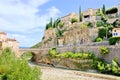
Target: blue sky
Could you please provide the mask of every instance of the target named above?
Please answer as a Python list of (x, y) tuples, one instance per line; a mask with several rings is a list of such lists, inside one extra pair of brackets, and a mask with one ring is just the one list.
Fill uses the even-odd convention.
[(81, 6), (82, 10), (83, 11), (89, 8), (94, 8), (94, 9), (102, 7), (103, 4), (105, 4), (107, 9), (108, 8), (115, 6), (117, 6), (119, 3), (120, 5), (120, 0), (0, 0), (0, 31), (5, 31), (8, 35), (9, 37), (14, 38), (19, 41), (20, 45), (20, 46), (24, 46), (27, 47), (31, 46), (40, 41), (43, 36), (45, 27), (45, 24), (48, 23), (48, 22), (51, 17), (54, 19), (64, 16), (72, 12), (78, 13), (79, 6)]

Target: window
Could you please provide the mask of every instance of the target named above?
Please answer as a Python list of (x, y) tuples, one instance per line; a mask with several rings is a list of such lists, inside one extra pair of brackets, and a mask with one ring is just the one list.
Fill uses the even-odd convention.
[(114, 31), (113, 36), (118, 36), (118, 34), (119, 33), (115, 32)]

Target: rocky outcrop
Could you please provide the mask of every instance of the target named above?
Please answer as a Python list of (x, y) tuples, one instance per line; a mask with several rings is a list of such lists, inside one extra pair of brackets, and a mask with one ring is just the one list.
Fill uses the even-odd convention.
[(47, 29), (49, 30), (45, 30), (44, 36), (42, 40), (41, 45), (42, 48), (49, 47), (55, 47), (56, 45), (56, 37), (55, 30), (53, 29)]

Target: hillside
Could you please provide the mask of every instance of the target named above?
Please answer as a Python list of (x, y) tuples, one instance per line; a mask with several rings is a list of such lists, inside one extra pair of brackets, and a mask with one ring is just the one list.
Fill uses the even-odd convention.
[(116, 6), (118, 7), (113, 7), (109, 9), (105, 10), (105, 5), (102, 6), (104, 7), (97, 9), (89, 9), (82, 12), (81, 11), (81, 7), (79, 10), (79, 14), (73, 13), (67, 14), (69, 15), (64, 16), (53, 21), (51, 17), (49, 24), (46, 24), (46, 29), (44, 33), (44, 35), (42, 39), (41, 44), (37, 44), (36, 47), (40, 45), (41, 45), (42, 48), (48, 47), (52, 47), (69, 46), (74, 46), (89, 43), (96, 41), (101, 41), (109, 39), (111, 36), (112, 38), (112, 29), (115, 28), (119, 28), (120, 24), (120, 5)]
[(41, 42), (38, 42), (38, 43), (32, 46), (31, 48), (39, 48), (41, 46)]

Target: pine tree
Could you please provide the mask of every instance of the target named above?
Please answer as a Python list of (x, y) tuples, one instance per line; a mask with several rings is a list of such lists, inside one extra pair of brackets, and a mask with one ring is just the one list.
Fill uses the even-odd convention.
[(82, 22), (82, 18), (81, 7), (79, 7), (79, 22)]

